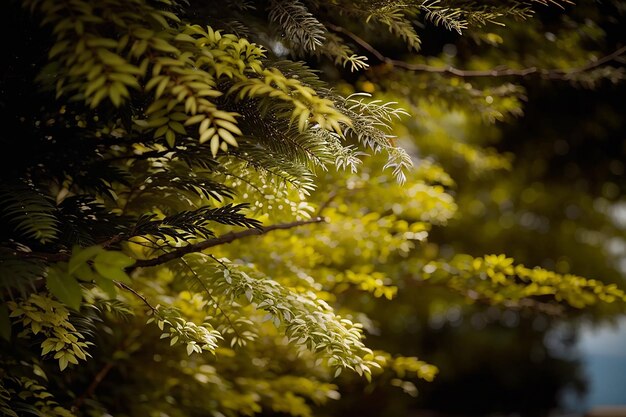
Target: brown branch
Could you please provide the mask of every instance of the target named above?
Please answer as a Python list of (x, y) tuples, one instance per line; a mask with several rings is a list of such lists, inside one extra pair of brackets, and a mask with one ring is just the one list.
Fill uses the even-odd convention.
[(524, 298), (517, 300), (505, 300), (497, 302), (487, 296), (485, 296), (472, 289), (456, 287), (446, 282), (434, 282), (430, 280), (417, 280), (408, 276), (405, 280), (413, 287), (422, 288), (442, 288), (479, 304), (489, 306), (502, 306), (508, 309), (519, 310), (527, 309), (537, 311), (555, 317), (563, 317), (564, 313), (564, 305), (545, 302), (529, 298)]
[[(137, 268), (144, 267), (156, 266), (181, 257), (188, 253), (199, 252), (205, 249), (216, 246), (229, 243), (235, 240), (256, 235), (262, 235), (274, 230), (284, 230), (310, 224), (326, 222), (324, 218), (318, 216), (312, 219), (272, 225), (255, 229), (249, 229), (239, 232), (229, 232), (219, 237), (186, 246), (152, 259), (142, 260), (137, 261), (126, 269), (127, 272), (131, 272)], [(60, 262), (69, 260), (71, 255), (65, 252), (51, 253), (18, 251), (14, 250), (12, 254), (19, 257), (40, 259), (50, 262)], [(101, 244), (105, 247), (123, 240), (124, 235), (116, 235)], [(132, 291), (132, 289), (119, 282), (117, 285), (126, 290)]]
[(146, 298), (146, 297), (141, 294), (129, 286), (123, 283), (118, 281), (114, 281), (115, 284), (121, 288), (129, 292), (130, 292), (138, 298), (155, 313), (159, 311), (155, 308), (157, 307), (152, 306)]
[(90, 384), (83, 394), (76, 399), (72, 407), (72, 411), (76, 414), (86, 399), (91, 398), (99, 384), (103, 381), (106, 376), (113, 367), (113, 362), (107, 362), (94, 377)]
[(333, 201), (337, 196), (339, 191), (335, 190), (330, 192), (327, 199), (321, 204), (320, 205), (316, 213), (316, 217), (322, 217), (322, 215), (324, 211)]
[(554, 79), (567, 79), (569, 76), (591, 70), (616, 59), (626, 52), (626, 46), (619, 48), (612, 53), (596, 60), (592, 60), (580, 67), (565, 69), (544, 69), (536, 67), (531, 67), (520, 69), (513, 69), (505, 67), (498, 67), (487, 70), (470, 70), (460, 69), (450, 66), (441, 67), (422, 64), (414, 64), (399, 60), (394, 59), (387, 57), (362, 38), (350, 31), (340, 26), (332, 24), (326, 24), (327, 27), (337, 32), (342, 33), (348, 37), (379, 60), (391, 66), (417, 72), (424, 72), (446, 74), (461, 77), (499, 77), (514, 76), (523, 77), (531, 75), (538, 75), (545, 78)]
[(98, 243), (105, 249), (120, 242), (126, 238), (126, 234), (122, 233), (118, 233), (118, 234), (113, 236), (105, 241), (101, 243)]
[(30, 258), (43, 260), (49, 262), (59, 262), (66, 261), (70, 259), (70, 254), (66, 252), (49, 253), (43, 252), (31, 252), (16, 250), (12, 250), (12, 255), (22, 258)]
[(201, 242), (185, 246), (162, 255), (155, 258), (144, 260), (139, 260), (134, 264), (127, 268), (127, 273), (139, 268), (157, 266), (191, 253), (200, 252), (206, 249), (220, 245), (230, 243), (236, 240), (255, 235), (262, 235), (275, 230), (285, 230), (305, 225), (324, 222), (325, 218), (316, 217), (312, 219), (272, 225), (255, 229), (249, 229), (238, 232), (230, 232), (218, 237)]

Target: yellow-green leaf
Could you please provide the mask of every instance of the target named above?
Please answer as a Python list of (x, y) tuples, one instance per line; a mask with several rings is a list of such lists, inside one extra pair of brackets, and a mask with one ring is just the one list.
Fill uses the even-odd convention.
[(76, 279), (68, 274), (54, 267), (52, 267), (47, 270), (46, 284), (51, 293), (61, 301), (70, 307), (75, 310), (79, 310), (82, 299), (82, 291), (80, 285)]

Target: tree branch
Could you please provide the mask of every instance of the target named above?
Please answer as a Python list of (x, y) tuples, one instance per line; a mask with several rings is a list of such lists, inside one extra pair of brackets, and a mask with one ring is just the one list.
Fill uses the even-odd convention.
[(465, 298), (469, 299), (482, 305), (493, 306), (502, 306), (508, 309), (514, 309), (518, 310), (527, 309), (537, 311), (555, 317), (564, 317), (564, 305), (541, 301), (529, 298), (524, 298), (517, 300), (504, 300), (499, 303), (490, 298), (479, 293), (471, 289), (465, 289), (453, 286), (446, 282), (434, 282), (430, 280), (416, 280), (413, 278), (406, 279), (409, 285), (415, 287), (424, 288), (428, 287), (433, 288), (443, 288)]
[(157, 266), (178, 258), (190, 253), (200, 252), (206, 249), (216, 246), (229, 243), (242, 238), (257, 235), (262, 235), (274, 230), (285, 230), (305, 225), (324, 222), (326, 220), (321, 217), (316, 217), (312, 219), (272, 225), (256, 229), (249, 229), (238, 232), (229, 232), (219, 237), (182, 247), (152, 259), (143, 260), (139, 260), (134, 264), (127, 268), (127, 272), (131, 272), (137, 268)]
[(20, 258), (27, 258), (38, 259), (53, 263), (54, 262), (59, 262), (66, 261), (70, 258), (70, 254), (66, 252), (49, 253), (43, 252), (29, 252), (18, 250), (12, 250), (11, 253), (13, 255)]
[(347, 36), (364, 49), (370, 53), (380, 61), (392, 66), (416, 72), (424, 72), (446, 74), (461, 77), (499, 77), (514, 76), (523, 77), (531, 75), (538, 75), (545, 78), (552, 79), (565, 79), (569, 76), (591, 70), (616, 59), (626, 53), (626, 46), (619, 48), (612, 53), (596, 60), (592, 60), (580, 67), (567, 69), (544, 69), (536, 67), (531, 67), (520, 69), (513, 69), (505, 67), (498, 67), (488, 70), (470, 70), (460, 69), (450, 66), (439, 67), (423, 64), (414, 64), (399, 60), (394, 59), (387, 57), (362, 38), (350, 31), (340, 26), (328, 23), (326, 26), (331, 29)]
[(158, 312), (157, 308), (150, 304), (146, 297), (141, 294), (135, 290), (131, 287), (123, 283), (118, 281), (114, 281), (115, 284), (121, 288), (125, 290), (130, 292), (142, 301), (145, 305), (151, 309), (153, 313), (157, 313)]
[(78, 397), (75, 401), (71, 410), (76, 414), (86, 399), (90, 398), (94, 395), (95, 391), (98, 386), (104, 379), (109, 372), (114, 366), (113, 362), (108, 362), (104, 364), (104, 365), (94, 377), (90, 384), (83, 394)]
[(338, 194), (338, 190), (334, 190), (329, 193), (329, 194), (327, 199), (321, 204), (320, 205), (316, 213), (316, 217), (321, 217), (324, 211), (333, 201), (337, 196)]
[(118, 234), (113, 236), (105, 241), (101, 243), (98, 243), (105, 249), (120, 242), (126, 238), (126, 234), (122, 233), (118, 233)]
[[(312, 219), (272, 225), (264, 227), (246, 230), (238, 232), (230, 232), (218, 237), (194, 244), (191, 244), (167, 253), (156, 258), (137, 261), (126, 269), (127, 272), (131, 272), (136, 269), (142, 267), (148, 267), (160, 265), (171, 260), (177, 259), (189, 253), (199, 252), (205, 249), (216, 246), (229, 243), (235, 240), (256, 235), (262, 235), (274, 230), (285, 230), (305, 225), (325, 222), (324, 218), (318, 216)], [(64, 252), (53, 253), (31, 252), (26, 252), (13, 250), (12, 254), (19, 257), (40, 259), (49, 262), (60, 262), (70, 260), (71, 254)], [(105, 248), (124, 239), (122, 235), (116, 235), (101, 244)], [(134, 291), (130, 288), (121, 283), (117, 284), (125, 290)]]
[[(242, 338), (234, 324), (226, 312), (222, 308), (215, 297), (213, 297), (212, 293), (205, 283), (200, 278), (198, 274), (189, 264), (184, 258), (179, 258), (182, 262), (192, 274), (200, 285), (208, 297), (213, 303), (217, 309), (223, 316), (226, 320), (238, 339)], [(229, 268), (221, 261), (216, 258), (212, 255), (208, 256), (214, 260), (214, 261), (220, 264), (230, 272)]]

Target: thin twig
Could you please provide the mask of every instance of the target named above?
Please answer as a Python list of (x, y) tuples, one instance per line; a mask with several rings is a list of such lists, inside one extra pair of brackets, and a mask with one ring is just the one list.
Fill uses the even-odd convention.
[(134, 264), (128, 267), (125, 271), (130, 272), (141, 267), (150, 267), (160, 265), (175, 259), (178, 259), (187, 254), (191, 253), (200, 252), (206, 249), (220, 245), (230, 243), (236, 240), (255, 235), (262, 235), (274, 230), (284, 230), (311, 224), (324, 222), (325, 218), (317, 217), (312, 219), (272, 225), (255, 229), (249, 229), (238, 232), (229, 232), (219, 237), (210, 239), (197, 243), (188, 245), (177, 249), (152, 259), (143, 260), (139, 260)]
[(141, 300), (155, 313), (159, 311), (155, 308), (157, 307), (152, 306), (146, 298), (146, 297), (141, 294), (129, 286), (123, 283), (118, 281), (114, 281), (115, 284), (121, 288), (132, 293), (134, 295)]
[(49, 253), (41, 252), (31, 252), (16, 250), (12, 251), (12, 253), (14, 256), (22, 258), (29, 258), (40, 259), (49, 262), (60, 262), (69, 260), (70, 254), (66, 252)]
[[(417, 280), (413, 278), (406, 279), (410, 286), (421, 288), (443, 288), (463, 297), (471, 300), (482, 305), (495, 306), (500, 305), (492, 299), (477, 292), (471, 289), (466, 289), (457, 287), (446, 282), (434, 282), (430, 280)], [(528, 309), (538, 311), (556, 317), (562, 317), (564, 314), (564, 306), (540, 301), (527, 298), (516, 300), (504, 300), (499, 304), (509, 309), (518, 309), (516, 310)]]
[(83, 394), (76, 399), (71, 410), (76, 413), (80, 408), (86, 399), (91, 398), (95, 392), (95, 391), (98, 386), (104, 379), (109, 372), (114, 366), (113, 362), (107, 362), (94, 377), (90, 384)]
[[(237, 338), (242, 339), (242, 338), (232, 321), (225, 311), (221, 307), (220, 305), (211, 293), (209, 289), (201, 279), (197, 273), (182, 256), (180, 259), (191, 272), (202, 287), (217, 309), (224, 317), (230, 326), (233, 330)], [(223, 266), (224, 268), (229, 269), (224, 263), (216, 258), (212, 255), (209, 255), (212, 259)]]
[(127, 235), (123, 233), (119, 233), (99, 244), (105, 249), (120, 242), (125, 239)]
[(326, 24), (327, 27), (337, 32), (344, 34), (370, 53), (380, 61), (395, 67), (417, 72), (424, 72), (446, 74), (462, 77), (499, 77), (514, 76), (523, 77), (531, 75), (538, 75), (545, 78), (554, 79), (567, 79), (569, 76), (591, 70), (616, 59), (626, 53), (626, 46), (621, 47), (610, 54), (596, 60), (592, 60), (580, 67), (565, 69), (542, 69), (535, 66), (521, 69), (513, 69), (505, 67), (498, 67), (487, 70), (470, 70), (460, 69), (450, 66), (446, 66), (442, 67), (423, 64), (414, 64), (399, 60), (394, 59), (387, 57), (362, 38), (350, 31), (340, 26), (332, 24)]
[(316, 217), (322, 217), (322, 215), (324, 211), (332, 202), (337, 196), (338, 194), (338, 190), (334, 190), (329, 193), (328, 197), (319, 207), (316, 213)]

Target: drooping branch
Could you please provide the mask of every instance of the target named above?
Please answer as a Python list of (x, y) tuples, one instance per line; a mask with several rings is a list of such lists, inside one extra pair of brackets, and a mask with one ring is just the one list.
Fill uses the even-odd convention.
[(187, 254), (191, 253), (200, 252), (209, 248), (225, 244), (230, 243), (236, 240), (255, 235), (262, 235), (275, 230), (286, 230), (305, 225), (324, 222), (326, 220), (321, 217), (316, 217), (312, 219), (272, 225), (260, 228), (250, 229), (238, 232), (230, 232), (218, 237), (182, 247), (152, 259), (143, 260), (139, 260), (134, 264), (127, 268), (127, 273), (139, 268), (157, 266), (182, 257)]
[[(140, 267), (148, 267), (160, 265), (164, 263), (181, 257), (189, 253), (199, 252), (208, 248), (225, 244), (230, 243), (235, 240), (256, 235), (262, 235), (274, 230), (286, 230), (305, 225), (324, 222), (324, 218), (318, 216), (312, 219), (278, 224), (236, 232), (230, 232), (218, 237), (182, 247), (152, 259), (140, 260), (126, 269), (128, 273)], [(67, 261), (72, 257), (70, 253), (65, 252), (51, 253), (34, 252), (12, 251), (13, 255), (23, 258), (30, 258), (41, 259), (50, 263)], [(116, 235), (102, 244), (105, 248), (122, 240), (120, 235)]]
[(72, 407), (72, 411), (76, 413), (80, 410), (85, 400), (91, 398), (94, 394), (97, 388), (114, 366), (114, 362), (106, 362), (103, 366), (95, 376), (83, 394), (76, 398)]
[(338, 190), (334, 190), (329, 193), (329, 194), (327, 198), (319, 207), (316, 213), (316, 217), (321, 217), (324, 211), (333, 201), (337, 196), (338, 194)]
[[(86, 399), (91, 398), (100, 384), (114, 367), (114, 361), (107, 361), (100, 370), (96, 373), (88, 387), (81, 395), (77, 397), (73, 404), (72, 410), (76, 414), (82, 406)], [(146, 297), (131, 287), (119, 281), (113, 281), (118, 287), (131, 293), (140, 300), (155, 313), (157, 312), (157, 308), (148, 301)], [(124, 350), (127, 342), (125, 339), (117, 348), (116, 350)]]
[[(242, 336), (239, 333), (233, 322), (229, 316), (222, 308), (215, 297), (213, 295), (211, 291), (198, 275), (198, 274), (184, 258), (179, 258), (185, 266), (191, 273), (202, 288), (206, 295), (213, 303), (217, 309), (222, 315), (226, 320), (237, 338), (241, 339)], [(209, 255), (213, 260), (222, 265), (228, 269), (228, 267), (221, 261), (212, 255)]]
[(394, 67), (401, 68), (409, 71), (435, 73), (451, 75), (462, 77), (505, 77), (510, 76), (523, 77), (534, 75), (549, 79), (565, 79), (575, 74), (583, 73), (615, 60), (626, 53), (626, 46), (621, 47), (610, 54), (596, 60), (592, 60), (583, 66), (567, 69), (547, 69), (534, 66), (520, 69), (515, 69), (504, 67), (498, 67), (487, 70), (471, 70), (461, 69), (450, 66), (433, 66), (425, 64), (416, 64), (390, 58), (384, 55), (365, 40), (354, 33), (340, 26), (332, 24), (326, 24), (327, 27), (337, 32), (345, 35), (371, 54), (380, 61)]
[[(416, 280), (411, 277), (405, 280), (408, 286), (423, 288), (442, 288), (465, 298), (473, 303), (477, 303), (488, 306), (497, 306), (498, 304), (488, 297), (483, 296), (479, 293), (471, 289), (465, 289), (454, 286), (446, 282), (433, 282), (429, 280)], [(546, 314), (555, 317), (563, 317), (565, 309), (563, 305), (546, 302), (528, 298), (523, 298), (518, 300), (504, 300), (499, 304), (508, 309), (519, 310), (528, 309)]]
[(150, 303), (146, 298), (146, 297), (141, 294), (135, 290), (131, 287), (123, 283), (118, 281), (114, 281), (117, 286), (131, 293), (136, 297), (140, 299), (147, 307), (151, 309), (153, 313), (157, 313), (157, 308), (151, 304)]

